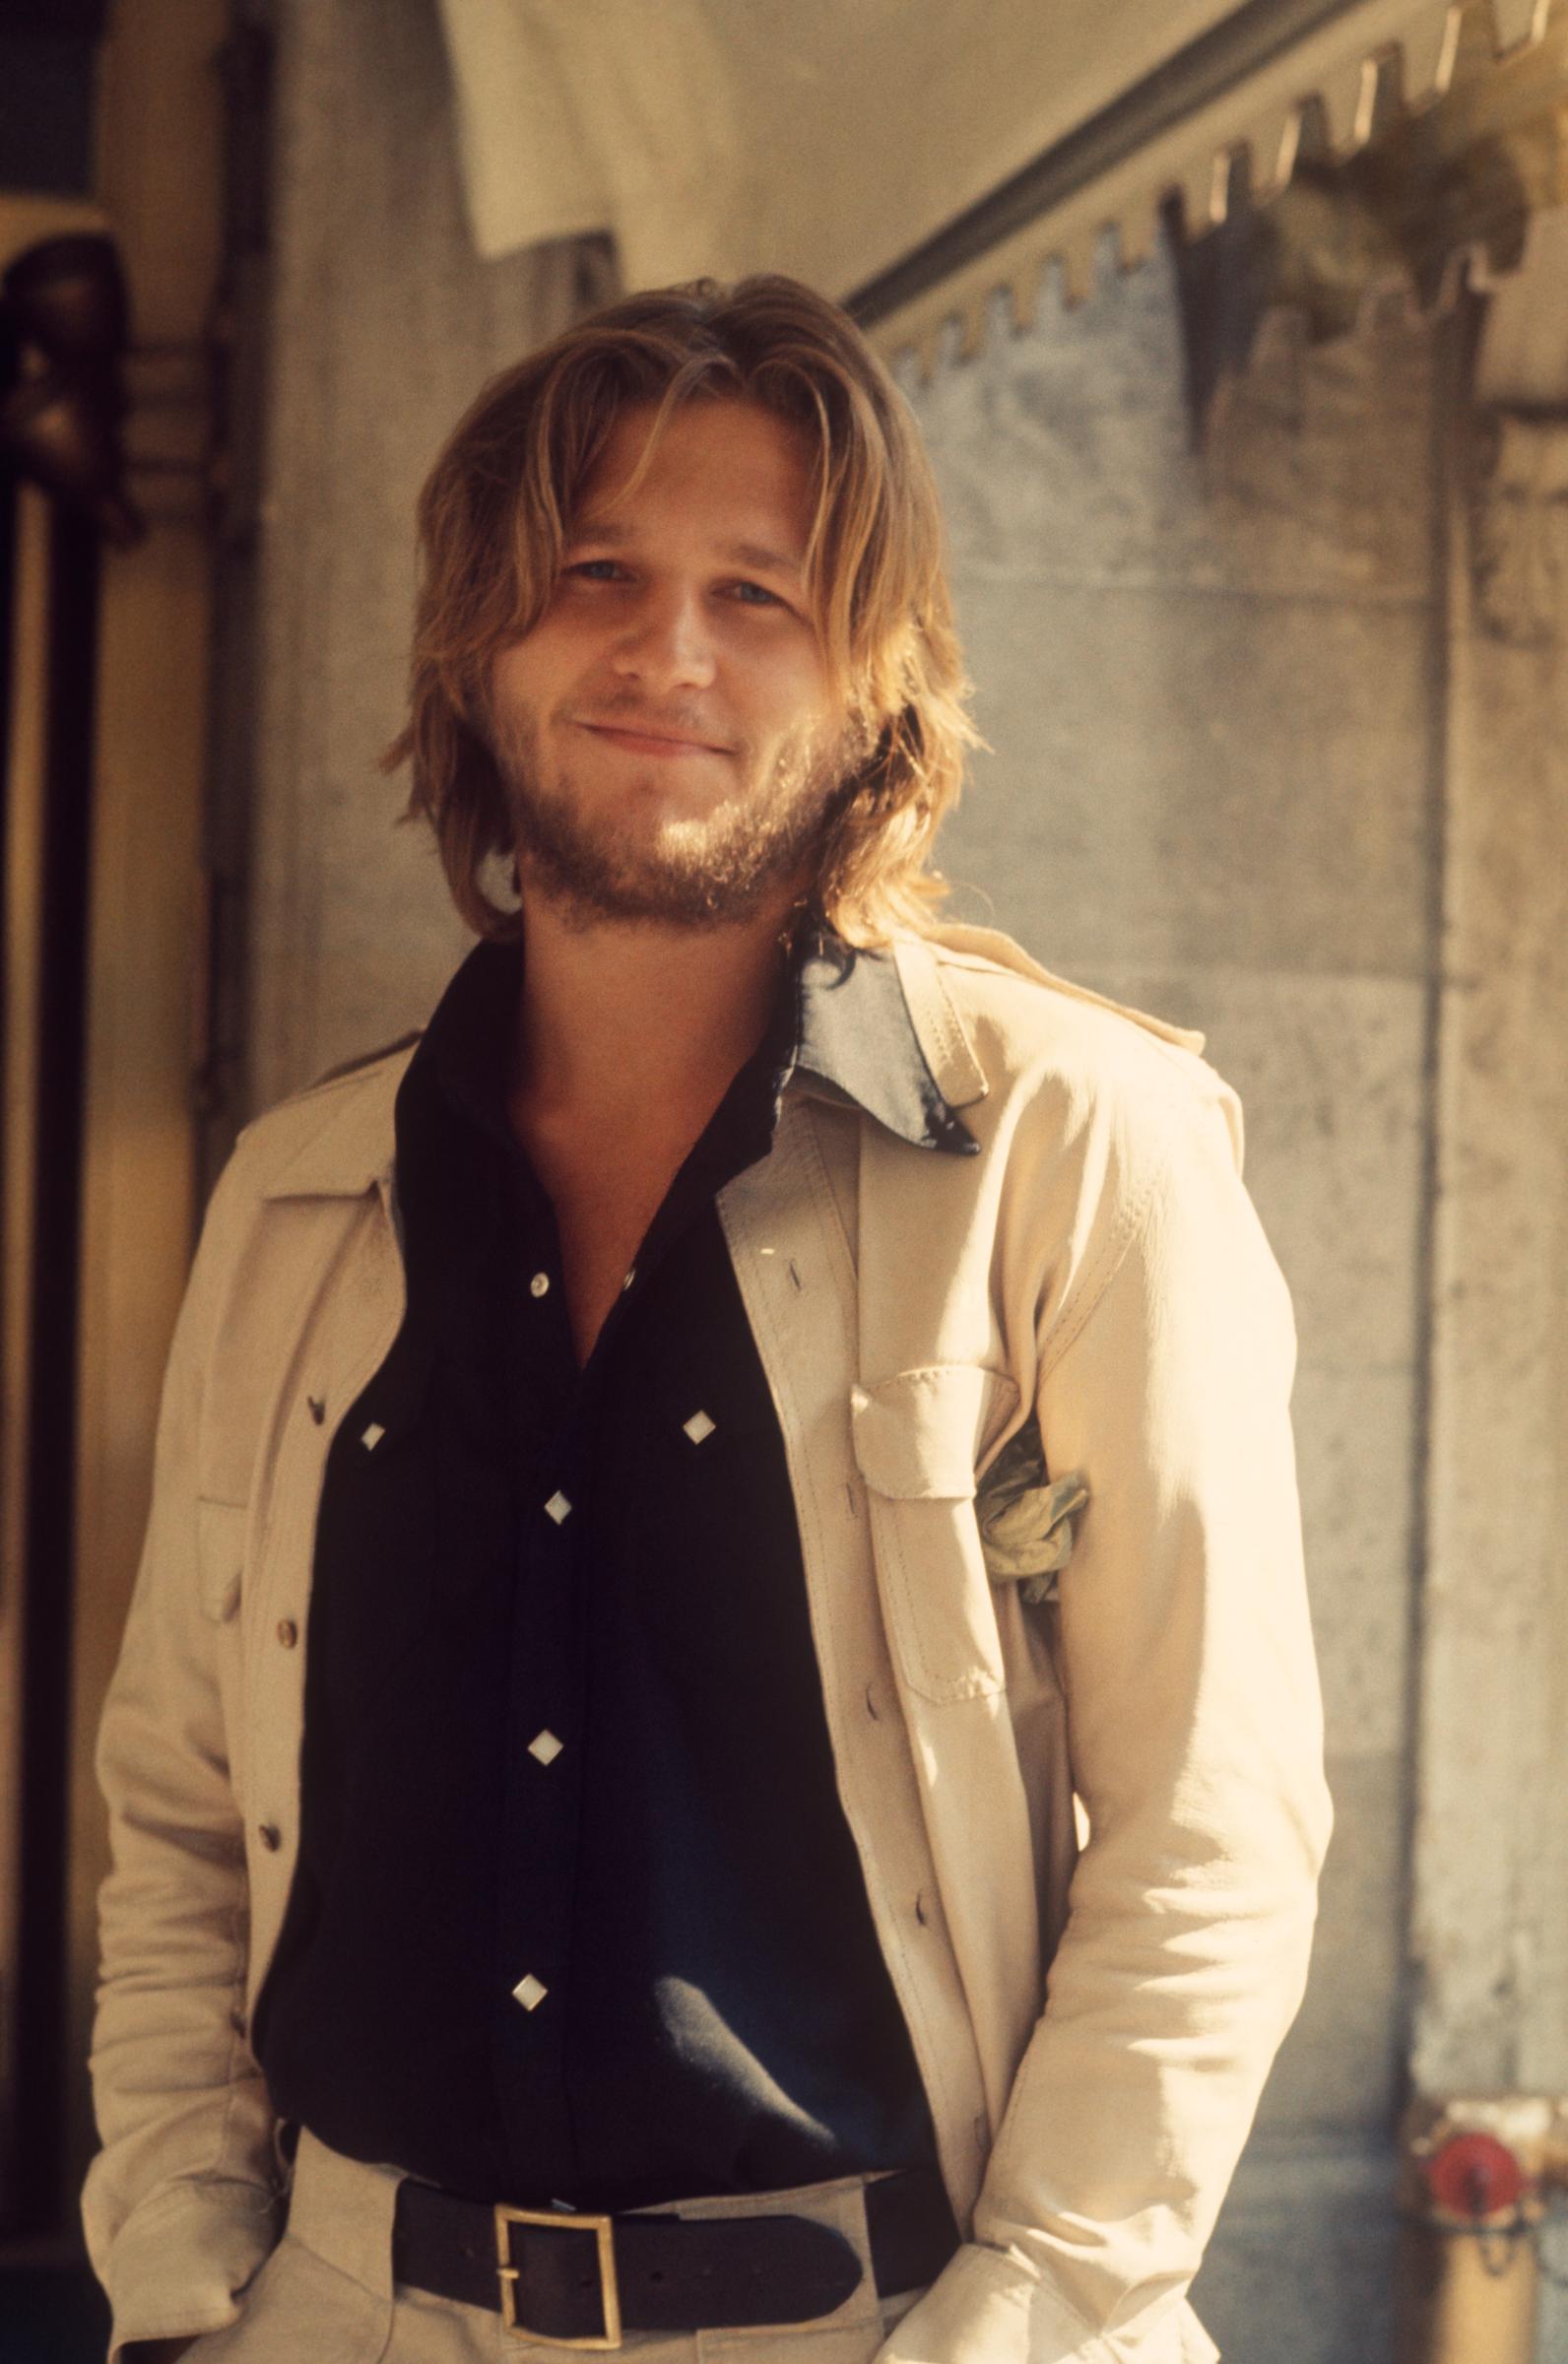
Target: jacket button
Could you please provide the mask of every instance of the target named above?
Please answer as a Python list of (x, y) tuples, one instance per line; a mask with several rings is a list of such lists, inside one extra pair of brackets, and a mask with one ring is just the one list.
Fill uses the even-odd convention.
[(296, 1623), (293, 1619), (285, 1618), (277, 1626), (277, 1639), (284, 1648), (291, 1649), (294, 1647), (298, 1638), (298, 1631)]
[(259, 1825), (258, 1834), (261, 1845), (269, 1852), (276, 1852), (281, 1844), (281, 1834), (277, 1826), (270, 1823)]

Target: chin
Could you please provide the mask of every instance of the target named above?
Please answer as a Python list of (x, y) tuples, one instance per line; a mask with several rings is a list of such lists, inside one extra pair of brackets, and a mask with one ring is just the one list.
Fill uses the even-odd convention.
[(607, 821), (606, 838), (609, 845), (618, 848), (632, 844), (655, 862), (666, 854), (686, 863), (698, 856), (714, 833), (718, 808), (709, 803), (694, 805), (662, 789), (658, 783), (650, 783), (646, 791), (624, 803)]

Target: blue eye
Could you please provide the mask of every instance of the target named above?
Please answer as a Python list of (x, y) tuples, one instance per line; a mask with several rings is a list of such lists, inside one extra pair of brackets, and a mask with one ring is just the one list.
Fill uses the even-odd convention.
[[(563, 575), (594, 583), (605, 583), (629, 579), (624, 564), (609, 558), (569, 562), (563, 569)], [(776, 594), (756, 582), (743, 578), (727, 587), (738, 603), (761, 608), (774, 607), (783, 608), (786, 603)]]

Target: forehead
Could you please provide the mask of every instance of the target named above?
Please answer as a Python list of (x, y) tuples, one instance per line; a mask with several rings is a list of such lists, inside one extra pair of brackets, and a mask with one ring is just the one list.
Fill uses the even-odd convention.
[(670, 414), (653, 439), (658, 405), (648, 401), (627, 405), (620, 413), (575, 504), (574, 527), (613, 518), (623, 525), (665, 517), (696, 523), (709, 518), (732, 531), (747, 521), (787, 537), (797, 558), (803, 550), (811, 514), (811, 466), (803, 431), (757, 403), (738, 398), (692, 397)]

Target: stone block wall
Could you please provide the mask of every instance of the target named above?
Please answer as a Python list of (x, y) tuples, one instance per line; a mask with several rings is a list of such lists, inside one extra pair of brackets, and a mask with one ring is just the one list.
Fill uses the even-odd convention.
[(1208, 1032), (1208, 1055), (1244, 1097), (1248, 1182), (1294, 1294), (1301, 1349), (1294, 1402), (1304, 1521), (1338, 1818), (1309, 1998), (1280, 2058), (1196, 2297), (1231, 2364), (1374, 2364), (1392, 2342), (1392, 2139), (1403, 2090), (1412, 1629), (1421, 1490), (1442, 730), (1440, 507), (1435, 457), (1440, 376), (1433, 330), (1402, 318), (1313, 353), (1277, 318), (1197, 454), (1187, 431), (1173, 272), (1159, 254), (1072, 310), (1049, 299), (1021, 336), (998, 308), (983, 352), (904, 382), (927, 433), (949, 520), (955, 589), (981, 726), (991, 744), (944, 839), (956, 915), (1005, 928), (1049, 967)]

